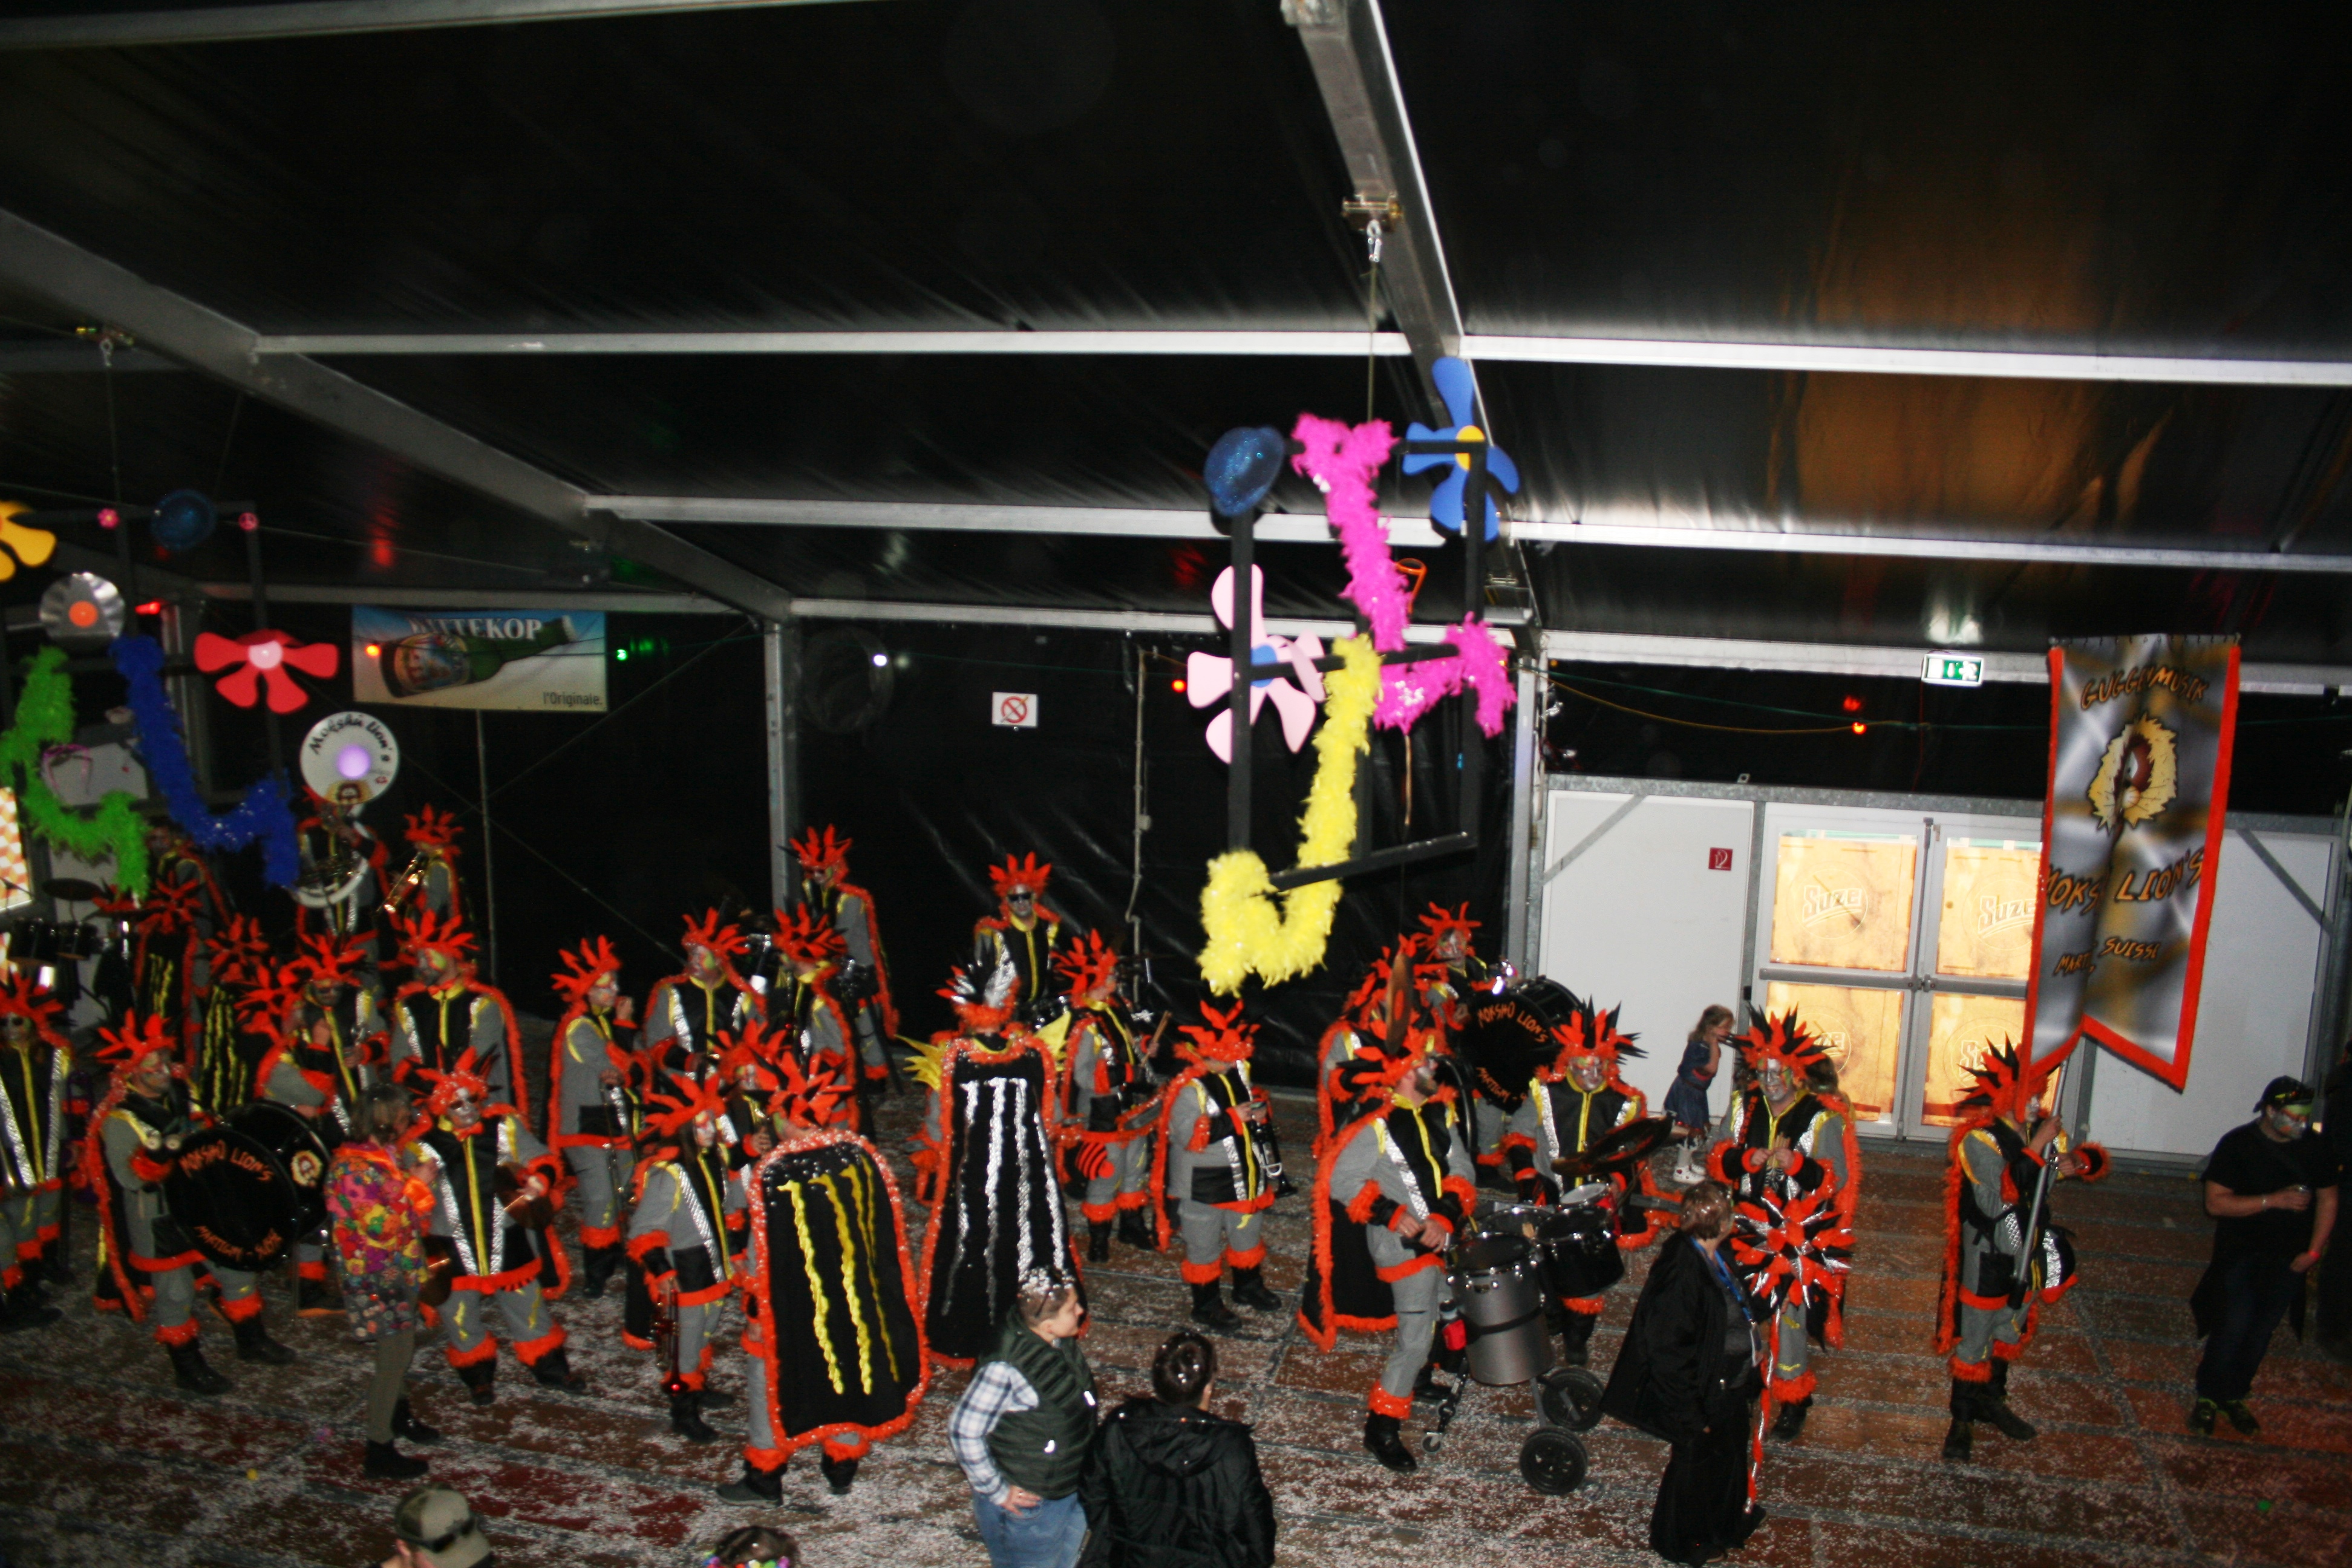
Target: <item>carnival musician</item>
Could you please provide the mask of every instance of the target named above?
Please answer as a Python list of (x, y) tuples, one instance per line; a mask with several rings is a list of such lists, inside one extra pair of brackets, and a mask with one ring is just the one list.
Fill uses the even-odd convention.
[[(1416, 984), (1422, 1002), (1444, 1030), (1448, 1048), (1469, 1022), (1473, 994), (1492, 989), (1496, 983), (1494, 969), (1476, 955), (1475, 933), (1483, 923), (1467, 918), (1467, 902), (1452, 910), (1433, 902), (1419, 920), (1423, 930), (1416, 940), (1423, 962), (1416, 966)], [(1465, 1075), (1463, 1110), (1472, 1135), (1474, 1160), (1482, 1172), (1500, 1175), (1505, 1166), (1501, 1142), (1512, 1108), (1498, 1106), (1469, 1089)]]
[(856, 1031), (863, 1083), (869, 1087), (888, 1079), (887, 1043), (897, 1037), (899, 1026), (872, 893), (849, 880), (846, 854), (854, 843), (827, 826), (821, 832), (814, 826), (791, 847), (802, 868), (800, 901), (840, 933), (848, 963), (835, 989)]
[[(152, 880), (146, 898), (125, 910), (131, 925), (131, 1009), (160, 1023), (179, 1045), (184, 1069), (195, 1062), (201, 1027), (203, 990), (198, 983), (205, 931), (200, 923), (204, 887), (192, 879), (168, 880)], [(161, 828), (177, 832), (168, 822), (160, 822)], [(158, 836), (151, 824), (151, 842)]]
[(312, 814), (298, 824), (298, 849), (306, 881), (317, 882), (323, 903), (297, 902), (297, 931), (302, 936), (321, 935), (361, 942), (366, 955), (365, 972), (372, 985), (382, 961), (378, 942), (387, 852), (374, 832), (358, 819), (358, 802), (330, 800), (310, 791)]
[(741, 1478), (717, 1489), (724, 1501), (773, 1507), (782, 1500), (781, 1475), (794, 1452), (816, 1445), (821, 1471), (835, 1496), (848, 1493), (869, 1446), (906, 1429), (924, 1394), (929, 1374), (899, 1193), (879, 1150), (842, 1122), (846, 1084), (802, 1073), (789, 1055), (778, 1061), (765, 1106), (777, 1142), (747, 1175), (751, 1222), (745, 1301), (749, 1431)]
[(1223, 1013), (1203, 1005), (1204, 1026), (1182, 1026), (1178, 1053), (1186, 1063), (1162, 1093), (1152, 1190), (1161, 1207), (1159, 1227), (1163, 1247), (1182, 1247), (1181, 1272), (1192, 1295), (1192, 1318), (1216, 1331), (1232, 1331), (1242, 1321), (1223, 1300), (1221, 1288), (1225, 1269), (1232, 1269), (1234, 1300), (1255, 1311), (1278, 1311), (1283, 1302), (1264, 1284), (1265, 1231), (1262, 1216), (1274, 1201), (1276, 1172), (1270, 1170), (1265, 1131), (1270, 1107), (1250, 1079), (1255, 1026), (1242, 1024), (1239, 1001)]
[(1147, 1215), (1151, 1201), (1149, 1185), (1159, 1095), (1149, 1063), (1149, 1042), (1138, 1041), (1135, 1017), (1120, 993), (1118, 954), (1092, 931), (1055, 961), (1067, 983), (1072, 1022), (1064, 1045), (1063, 1121), (1078, 1137), (1076, 1163), (1087, 1184), (1080, 1207), (1088, 1227), (1087, 1262), (1108, 1261), (1114, 1220), (1120, 1242), (1140, 1248), (1156, 1248), (1157, 1241)]
[(917, 1157), (932, 1175), (932, 1211), (924, 1239), (921, 1289), (925, 1340), (939, 1360), (965, 1366), (993, 1347), (1024, 1270), (1044, 1260), (1078, 1269), (1054, 1154), (1059, 1133), (1053, 1065), (1042, 1043), (1014, 1015), (1019, 975), (1009, 960), (1003, 960), (978, 985), (959, 970), (944, 994), (955, 1007), (957, 1028), (936, 1037), (917, 1071), (935, 1082), (931, 1121)]
[(2104, 1147), (2088, 1142), (2070, 1147), (2059, 1120), (2041, 1109), (2050, 1068), (2027, 1066), (2014, 1044), (1986, 1049), (1958, 1105), (1960, 1119), (1949, 1140), (1952, 1173), (1937, 1350), (1949, 1356), (1951, 1420), (1941, 1452), (1946, 1461), (1965, 1462), (1971, 1457), (1974, 1424), (1987, 1422), (2011, 1441), (2032, 1441), (2037, 1430), (2008, 1405), (2007, 1387), (2011, 1365), (2032, 1343), (2041, 1307), (2056, 1302), (2077, 1282), (2071, 1241), (2051, 1223), (2045, 1196), (2048, 1184), (2070, 1176), (2094, 1181), (2106, 1174), (2109, 1161)]
[(549, 1097), (551, 1107), (547, 1141), (568, 1165), (573, 1187), (568, 1200), (579, 1222), (583, 1296), (599, 1297), (624, 1258), (621, 1203), (631, 1184), (644, 1115), (645, 1066), (629, 1043), (635, 1030), (634, 1001), (621, 992), (620, 961), (607, 938), (600, 936), (560, 955), (563, 969), (550, 979), (568, 1005), (551, 1035)]
[[(355, 1131), (358, 1102), (386, 1058), (389, 1035), (372, 990), (355, 984), (365, 954), (362, 942), (318, 934), (299, 940), (304, 951), (281, 969), (278, 985), (254, 997), (248, 1009), (272, 1040), (256, 1076), (256, 1097), (294, 1109), (311, 1120), (313, 1131), (331, 1152)], [(342, 1300), (328, 1278), (323, 1229), (296, 1242), (298, 1311), (306, 1316), (340, 1312)]]
[(740, 1258), (746, 1243), (744, 1170), (730, 1166), (719, 1136), (725, 1119), (722, 1079), (670, 1074), (667, 1088), (647, 1094), (649, 1149), (638, 1166), (626, 1248), (656, 1303), (657, 1343), (668, 1363), (661, 1367), (673, 1433), (694, 1443), (714, 1442), (719, 1435), (702, 1420), (713, 1335), (740, 1274)]
[[(862, 1080), (849, 1021), (832, 987), (844, 949), (840, 933), (805, 903), (790, 911), (774, 911), (774, 948), (782, 962), (763, 1004), (772, 1041), (793, 1053), (804, 1071), (831, 1077), (854, 1088)], [(859, 1108), (855, 1097), (840, 1112), (855, 1119)]]
[[(1834, 1087), (1835, 1074), (1825, 1049), (1791, 1012), (1756, 1026), (1738, 1042), (1750, 1080), (1733, 1095), (1708, 1161), (1709, 1174), (1730, 1189), (1743, 1205), (1769, 1202), (1783, 1209), (1801, 1199), (1830, 1205), (1849, 1226), (1862, 1171), (1851, 1109)], [(1777, 1441), (1793, 1440), (1802, 1430), (1818, 1378), (1810, 1369), (1810, 1341), (1842, 1343), (1842, 1314), (1837, 1310), (1845, 1276), (1841, 1272), (1810, 1291), (1790, 1292), (1768, 1330), (1772, 1352), (1766, 1371), (1766, 1392), (1779, 1408), (1770, 1433)], [(1759, 1296), (1769, 1293), (1757, 1281), (1749, 1286)]]
[(410, 1136), (432, 1159), (422, 1173), (436, 1199), (427, 1245), (432, 1268), (447, 1271), (449, 1289), (441, 1315), (447, 1325), (446, 1358), (478, 1406), (493, 1403), (499, 1344), (488, 1320), (494, 1303), (503, 1319), (517, 1356), (540, 1385), (572, 1393), (586, 1386), (568, 1365), (565, 1331), (547, 1305), (540, 1284), (541, 1264), (529, 1239), (539, 1209), (559, 1201), (560, 1164), (532, 1132), (518, 1107), (498, 1100), (469, 1047), (446, 1068), (417, 1068), (413, 1076), (430, 1089), (419, 1124)]
[(415, 978), (395, 991), (390, 1011), (390, 1066), (395, 1079), (404, 1082), (425, 1069), (446, 1073), (470, 1052), (475, 1075), (482, 1079), (494, 1100), (514, 1106), (528, 1120), (528, 1085), (514, 1057), (518, 1033), (510, 1003), (500, 989), (478, 982), (469, 958), (476, 939), (459, 922), (427, 914), (394, 921), (403, 956), (413, 965)]
[(1318, 1153), (1328, 1146), (1338, 1131), (1368, 1109), (1358, 1089), (1391, 1059), (1384, 1045), (1392, 1019), (1405, 1020), (1400, 1027), (1434, 1028), (1433, 1022), (1420, 1003), (1417, 977), (1435, 980), (1416, 963), (1417, 942), (1407, 938), (1394, 946), (1382, 948), (1346, 1001), (1340, 1015), (1325, 1031), (1318, 1047)]
[(1018, 978), (1009, 1004), (1031, 1027), (1043, 1027), (1058, 997), (1053, 965), (1063, 946), (1064, 918), (1042, 901), (1053, 868), (1032, 854), (987, 869), (999, 902), (997, 912), (975, 922), (971, 957), (964, 973), (973, 975), (992, 975), (1001, 963), (1009, 963)]
[(275, 990), (277, 978), (269, 946), (258, 920), (233, 914), (205, 942), (209, 987), (201, 1000), (190, 1068), (190, 1086), (199, 1104), (214, 1114), (223, 1114), (255, 1098), (257, 1069), (269, 1038), (245, 1027), (246, 1003), (259, 990)]
[(0, 1334), (43, 1327), (61, 1315), (43, 1300), (43, 1284), (70, 1279), (63, 1237), (63, 1142), (66, 1128), (66, 1090), (73, 1065), (69, 1043), (55, 1026), (63, 1007), (28, 974), (20, 972), (0, 980)]
[(404, 816), (404, 838), (412, 850), (411, 859), (387, 897), (388, 912), (396, 917), (430, 913), (446, 921), (463, 921), (465, 913), (459, 875), (457, 868), (458, 830), (454, 814), (439, 811), (426, 803), (416, 815)]
[(117, 1305), (135, 1321), (147, 1322), (170, 1359), (176, 1384), (190, 1393), (217, 1394), (232, 1385), (204, 1359), (195, 1309), (198, 1273), (209, 1276), (222, 1315), (230, 1322), (239, 1360), (274, 1364), (290, 1363), (295, 1354), (268, 1334), (254, 1274), (205, 1260), (171, 1212), (163, 1185), (174, 1173), (186, 1141), (213, 1121), (193, 1100), (179, 1058), (179, 1045), (160, 1018), (126, 1016), (119, 1027), (101, 1031), (99, 1058), (112, 1065), (108, 1090), (91, 1115), (82, 1153), (85, 1186), (99, 1197), (102, 1255), (114, 1290), (100, 1305)]
[(716, 1069), (720, 1033), (738, 1031), (748, 1022), (764, 1016), (763, 1003), (732, 963), (749, 946), (739, 926), (722, 921), (715, 907), (699, 919), (687, 918), (684, 942), (686, 969), (655, 983), (643, 1013), (644, 1054), (656, 1071), (680, 1071), (701, 1077)]
[(1401, 1434), (1416, 1390), (1436, 1387), (1428, 1374), (1438, 1311), (1445, 1291), (1444, 1254), (1475, 1208), (1474, 1169), (1453, 1088), (1441, 1086), (1429, 1057), (1439, 1042), (1433, 1031), (1400, 1029), (1383, 1043), (1383, 1062), (1360, 1086), (1363, 1113), (1339, 1129), (1320, 1163), (1315, 1191), (1313, 1249), (1299, 1315), (1301, 1326), (1318, 1348), (1331, 1350), (1339, 1329), (1358, 1332), (1392, 1331), (1391, 1351), (1369, 1394), (1364, 1446), (1383, 1466), (1401, 1474), (1418, 1466)]
[[(1620, 1059), (1644, 1054), (1617, 1028), (1618, 1013), (1579, 1004), (1567, 1020), (1550, 1031), (1559, 1049), (1554, 1060), (1535, 1074), (1504, 1138), (1503, 1150), (1521, 1201), (1556, 1207), (1574, 1186), (1555, 1173), (1555, 1162), (1584, 1152), (1610, 1132), (1646, 1116), (1646, 1099), (1620, 1077)], [(1628, 1174), (1609, 1174), (1607, 1201), (1599, 1207), (1619, 1248), (1632, 1251), (1656, 1238), (1646, 1213), (1625, 1205), (1630, 1195), (1654, 1195), (1654, 1184), (1644, 1162)], [(1560, 1297), (1564, 1363), (1573, 1366), (1588, 1365), (1590, 1341), (1606, 1294)]]

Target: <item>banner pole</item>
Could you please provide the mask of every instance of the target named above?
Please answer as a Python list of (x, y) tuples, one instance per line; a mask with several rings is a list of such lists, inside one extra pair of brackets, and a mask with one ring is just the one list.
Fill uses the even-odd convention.
[[(2022, 1235), (2024, 1249), (2016, 1282), (2012, 1287), (2011, 1308), (2021, 1304), (2032, 1292), (2032, 1268), (2041, 1252), (2038, 1232), (2058, 1155), (2055, 1137), (2042, 1161)], [(2080, 1039), (2054, 1070), (2049, 1115), (2056, 1118), (2063, 1097), (2066, 1075), (2074, 1055), (2084, 1047)]]

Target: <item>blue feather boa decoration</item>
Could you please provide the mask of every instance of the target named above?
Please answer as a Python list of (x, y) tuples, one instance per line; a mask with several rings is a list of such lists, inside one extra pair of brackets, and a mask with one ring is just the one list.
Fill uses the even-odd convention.
[(120, 637), (110, 646), (110, 658), (127, 683), (143, 761), (173, 817), (202, 849), (232, 850), (260, 842), (266, 879), (273, 886), (290, 887), (299, 872), (296, 824), (281, 781), (274, 776), (257, 780), (247, 788), (238, 807), (217, 817), (207, 811), (188, 759), (181, 722), (164, 690), (160, 674), (165, 657), (155, 640), (135, 635)]

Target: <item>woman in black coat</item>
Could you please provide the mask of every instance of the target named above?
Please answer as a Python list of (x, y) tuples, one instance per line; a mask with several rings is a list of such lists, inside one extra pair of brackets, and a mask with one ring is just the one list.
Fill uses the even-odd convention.
[(1743, 1292), (1717, 1249), (1732, 1225), (1732, 1195), (1719, 1183), (1700, 1182), (1685, 1194), (1678, 1235), (1662, 1247), (1627, 1327), (1622, 1349), (1601, 1401), (1604, 1412), (1672, 1445), (1650, 1527), (1653, 1549), (1671, 1563), (1696, 1564), (1743, 1544), (1764, 1517), (1748, 1496), (1749, 1403), (1761, 1388), (1753, 1325), (1761, 1310)]
[(1129, 1398), (1105, 1421), (1079, 1490), (1091, 1531), (1082, 1562), (1090, 1568), (1268, 1568), (1274, 1561), (1275, 1522), (1271, 1495), (1263, 1479), (1250, 1426), (1206, 1413), (1214, 1386), (1215, 1359), (1209, 1341), (1185, 1331), (1171, 1337), (1156, 1354), (1152, 1374), (1157, 1399)]

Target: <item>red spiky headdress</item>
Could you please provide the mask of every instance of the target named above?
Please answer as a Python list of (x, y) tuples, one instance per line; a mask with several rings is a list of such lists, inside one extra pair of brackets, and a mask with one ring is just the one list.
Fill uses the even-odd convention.
[(453, 913), (445, 919), (427, 910), (414, 918), (395, 916), (393, 921), (404, 957), (413, 963), (427, 952), (439, 952), (455, 965), (465, 963), (476, 942), (472, 934), (465, 930), (461, 920)]
[(215, 984), (246, 984), (269, 976), (269, 944), (258, 920), (247, 916), (231, 915), (226, 925), (206, 941), (206, 950)]
[(2028, 1065), (2012, 1040), (1995, 1047), (1988, 1043), (1979, 1062), (1970, 1070), (1971, 1080), (1958, 1104), (1963, 1115), (1983, 1114), (2021, 1123), (2027, 1121), (2046, 1087), (2053, 1063), (2038, 1068)]
[(993, 889), (1001, 899), (1006, 898), (1016, 889), (1023, 889), (1041, 897), (1053, 871), (1050, 863), (1041, 863), (1032, 854), (1018, 859), (1009, 857), (1003, 866), (989, 866), (988, 871)]
[(805, 873), (814, 874), (832, 868), (846, 872), (846, 854), (854, 841), (845, 837), (836, 837), (835, 830), (829, 824), (821, 832), (814, 826), (809, 827), (802, 839), (791, 841), (789, 846)]
[(1204, 1004), (1202, 1010), (1207, 1026), (1187, 1025), (1180, 1031), (1190, 1042), (1179, 1045), (1179, 1052), (1190, 1058), (1202, 1061), (1234, 1062), (1248, 1059), (1254, 1054), (1254, 1037), (1258, 1026), (1240, 1022), (1244, 1005), (1238, 999), (1230, 1009), (1221, 1014), (1214, 1007)]
[(261, 981), (247, 987), (236, 1002), (236, 1018), (242, 1029), (283, 1041), (289, 1013), (303, 1001), (303, 977), (298, 969), (299, 960), (280, 966), (274, 974), (265, 973)]
[(202, 884), (196, 881), (176, 882), (157, 881), (152, 884), (145, 900), (138, 906), (137, 929), (142, 934), (170, 933), (184, 931), (194, 922), (199, 911), (203, 892)]
[(617, 975), (622, 963), (607, 938), (600, 935), (583, 942), (578, 950), (562, 950), (559, 957), (564, 970), (551, 976), (551, 984), (570, 1006), (581, 1005), (585, 1002), (588, 992), (603, 975)]
[(1432, 902), (1427, 912), (1419, 917), (1419, 922), (1424, 929), (1425, 950), (1433, 952), (1448, 932), (1458, 932), (1464, 940), (1466, 952), (1475, 942), (1475, 932), (1482, 924), (1467, 917), (1468, 905), (1466, 900), (1458, 910), (1450, 911), (1441, 905)]
[(790, 911), (773, 910), (774, 938), (777, 947), (797, 964), (820, 965), (845, 952), (845, 942), (833, 924), (804, 904)]
[(1633, 1042), (1637, 1037), (1621, 1033), (1616, 1026), (1622, 1008), (1601, 1011), (1583, 1003), (1577, 1004), (1567, 1021), (1553, 1027), (1550, 1037), (1559, 1048), (1553, 1064), (1555, 1071), (1565, 1073), (1572, 1063), (1587, 1057), (1601, 1060), (1612, 1077), (1621, 1058), (1643, 1057), (1645, 1053)]
[(780, 1053), (772, 1068), (772, 1081), (767, 1088), (765, 1105), (767, 1112), (813, 1126), (827, 1126), (835, 1120), (842, 1101), (852, 1090), (830, 1069), (803, 1068), (794, 1055), (788, 1051)]
[(716, 1037), (719, 1051), (717, 1062), (718, 1075), (731, 1084), (739, 1083), (743, 1068), (753, 1068), (753, 1085), (764, 1091), (772, 1086), (777, 1060), (791, 1058), (786, 1034), (782, 1029), (772, 1029), (758, 1019), (748, 1020), (740, 1032), (720, 1031)]
[(479, 1070), (480, 1065), (472, 1047), (468, 1047), (446, 1071), (418, 1067), (415, 1075), (431, 1086), (424, 1108), (425, 1116), (436, 1121), (448, 1114), (459, 1094), (469, 1094), (479, 1103), (483, 1117), (511, 1111), (513, 1108), (488, 1104), (489, 1088)]
[(739, 926), (731, 923), (722, 923), (719, 910), (713, 907), (698, 919), (689, 916), (685, 918), (684, 944), (704, 946), (725, 960), (744, 950), (746, 941)]
[(1118, 956), (1115, 949), (1104, 942), (1097, 931), (1089, 930), (1085, 936), (1054, 959), (1055, 967), (1069, 981), (1067, 994), (1073, 1000), (1088, 991), (1108, 984), (1116, 976)]
[(1008, 958), (1001, 958), (995, 969), (984, 983), (976, 984), (961, 965), (952, 971), (950, 984), (936, 993), (949, 1000), (956, 1012), (960, 1030), (966, 1034), (999, 1033), (1013, 1016), (1013, 994), (1017, 988), (1019, 976)]
[(404, 817), (405, 841), (415, 847), (439, 850), (445, 857), (453, 858), (458, 853), (457, 847), (457, 823), (454, 814), (437, 811), (427, 803), (416, 814)]
[(664, 1140), (683, 1141), (696, 1121), (707, 1115), (716, 1122), (724, 1122), (726, 1115), (725, 1097), (728, 1082), (715, 1076), (698, 1081), (688, 1076), (671, 1073), (668, 1091), (655, 1090), (646, 1094), (647, 1106), (654, 1109), (647, 1121), (656, 1134)]
[(37, 1036), (49, 1037), (54, 1043), (61, 1043), (52, 1020), (63, 1011), (62, 1004), (54, 999), (47, 989), (37, 984), (32, 974), (21, 972), (0, 979), (0, 1016), (17, 1016), (30, 1019)]
[(1778, 1061), (1792, 1078), (1801, 1081), (1811, 1068), (1828, 1061), (1826, 1050), (1791, 1011), (1751, 1028), (1738, 1043), (1747, 1065), (1759, 1075), (1768, 1063)]
[(289, 989), (319, 980), (348, 984), (355, 979), (367, 954), (363, 940), (357, 938), (339, 939), (330, 934), (305, 935), (299, 939), (300, 952), (282, 968), (281, 982)]
[(98, 1059), (110, 1066), (112, 1082), (120, 1086), (146, 1059), (161, 1053), (168, 1058), (173, 1077), (185, 1077), (179, 1058), (179, 1043), (172, 1037), (163, 1018), (153, 1014), (143, 1016), (126, 1011), (119, 1026), (99, 1030), (100, 1044), (95, 1053)]

